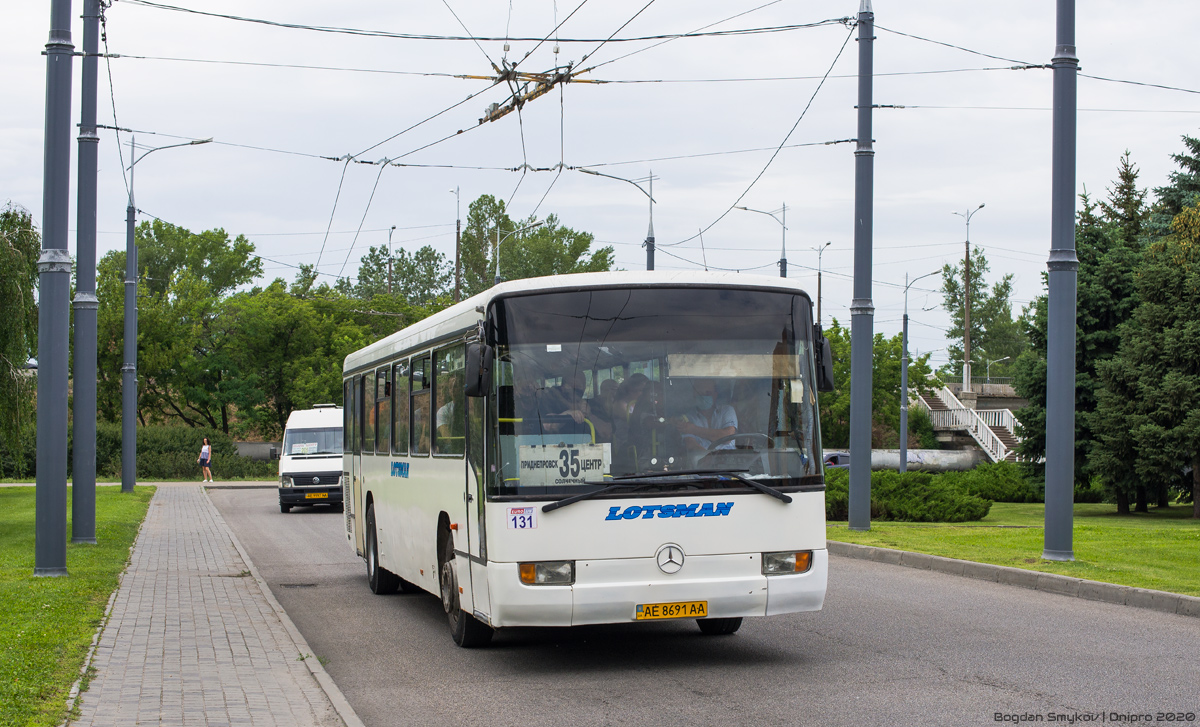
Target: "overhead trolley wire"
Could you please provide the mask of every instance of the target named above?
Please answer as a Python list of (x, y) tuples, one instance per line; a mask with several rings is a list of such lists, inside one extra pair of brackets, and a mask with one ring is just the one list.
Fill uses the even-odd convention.
[(840, 59), (855, 30), (852, 26), (850, 30), (822, 79), (812, 93), (800, 115), (760, 171), (733, 203), (715, 220), (696, 235), (677, 242), (656, 245), (658, 249), (680, 245), (698, 237), (718, 223), (736, 207), (762, 177), (781, 151), (806, 115), (816, 97), (823, 87), (827, 78)]

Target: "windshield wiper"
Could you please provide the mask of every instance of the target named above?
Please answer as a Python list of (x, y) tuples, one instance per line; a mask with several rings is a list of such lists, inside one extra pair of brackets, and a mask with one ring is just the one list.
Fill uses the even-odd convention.
[[(610, 484), (597, 490), (567, 497), (542, 506), (542, 512), (547, 513), (565, 506), (603, 494), (621, 488), (639, 489), (646, 486), (641, 485), (617, 483), (619, 484)], [(592, 482), (586, 481), (582, 484), (603, 484), (600, 482)]]

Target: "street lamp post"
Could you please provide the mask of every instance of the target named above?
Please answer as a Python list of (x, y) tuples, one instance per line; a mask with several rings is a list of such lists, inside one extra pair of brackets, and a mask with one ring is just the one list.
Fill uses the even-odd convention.
[(908, 407), (909, 403), (908, 386), (908, 366), (909, 362), (908, 349), (908, 315), (907, 311), (908, 291), (911, 285), (922, 279), (937, 274), (941, 271), (933, 271), (909, 281), (906, 272), (906, 281), (904, 289), (904, 311), (902, 321), (902, 349), (900, 419), (900, 453), (899, 472), (905, 472), (907, 468)]
[(136, 479), (136, 471), (137, 345), (137, 251), (135, 239), (136, 215), (134, 192), (134, 171), (137, 163), (153, 152), (171, 148), (209, 143), (212, 139), (197, 140), (148, 149), (140, 156), (135, 156), (137, 150), (132, 135), (130, 141), (131, 157), (127, 213), (126, 268), (124, 286), (124, 361), (122, 372), (122, 492), (133, 492)]
[(964, 213), (955, 211), (951, 213), (964, 218), (966, 222), (966, 233), (964, 267), (964, 321), (963, 325), (964, 337), (963, 374), (963, 393), (971, 393), (970, 348), (970, 267), (969, 228), (971, 217), (986, 205), (982, 203), (977, 207)]
[(392, 235), (396, 228), (393, 224), (388, 231), (388, 294), (393, 295), (393, 271), (392, 248)]
[(455, 259), (455, 274), (454, 303), (460, 302), (461, 288), (461, 217), (460, 190), (457, 185), (454, 189), (449, 191), (455, 194), (456, 198), (456, 236)]
[(539, 221), (522, 228), (508, 232), (502, 238), (498, 225), (496, 233), (497, 237), (495, 261), (495, 270), (494, 285), (499, 285), (502, 281), (499, 270), (500, 260), (500, 247), (501, 243), (517, 233), (524, 232), (542, 225), (545, 221)]
[(994, 360), (990, 360), (986, 362), (986, 375), (987, 381), (990, 385), (990, 366), (991, 364), (1009, 360), (1010, 358), (1008, 355), (999, 359)]
[(647, 251), (646, 270), (650, 271), (654, 270), (655, 236), (653, 226), (653, 209), (655, 201), (653, 197), (653, 182), (655, 178), (651, 169), (649, 176), (643, 180), (648, 182), (649, 190), (643, 189), (637, 181), (598, 172), (588, 169), (579, 168), (578, 171), (595, 176), (599, 176), (626, 182), (634, 186), (649, 198), (649, 221), (647, 237), (644, 243)]
[(818, 253), (818, 274), (817, 287), (818, 299), (817, 303), (818, 321), (818, 327), (822, 326), (822, 313), (821, 309), (822, 289), (822, 258), (824, 250), (831, 245), (831, 241), (827, 241), (824, 245), (817, 248), (810, 248)]
[(786, 203), (783, 203), (781, 210), (780, 210), (782, 217), (776, 217), (774, 213), (750, 208), (743, 206), (737, 206), (737, 209), (759, 213), (769, 216), (781, 225), (782, 232), (781, 257), (779, 261), (780, 277), (785, 279), (787, 275), (786, 242)]

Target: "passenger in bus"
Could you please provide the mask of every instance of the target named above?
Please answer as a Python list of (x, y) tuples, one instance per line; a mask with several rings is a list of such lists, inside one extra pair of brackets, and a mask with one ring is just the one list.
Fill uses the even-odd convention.
[(435, 425), (438, 438), (443, 441), (444, 447), (446, 440), (455, 440), (454, 445), (461, 446), (463, 435), (463, 425), (464, 373), (462, 368), (439, 375), (438, 384), (438, 399), (447, 402), (439, 407), (435, 415)]
[[(694, 401), (692, 411), (683, 417), (675, 421), (675, 428), (683, 437), (684, 446), (690, 451), (699, 452), (707, 451), (714, 441), (737, 433), (738, 419), (732, 406), (716, 404), (717, 388), (715, 382), (709, 379), (697, 379), (693, 384)], [(733, 449), (735, 443), (731, 440), (718, 446), (717, 449)]]
[[(556, 391), (561, 409), (553, 412), (560, 416), (570, 416), (576, 424), (590, 423), (596, 441), (611, 441), (611, 424), (592, 410), (591, 402), (583, 397), (586, 392), (586, 374), (578, 369), (563, 377), (563, 384)], [(562, 427), (551, 429), (547, 426), (547, 431), (556, 431)]]
[(771, 393), (769, 382), (763, 379), (749, 379), (743, 378), (737, 380), (734, 386), (734, 391), (732, 403), (737, 417), (738, 428), (740, 432), (753, 432), (767, 434), (768, 424), (768, 414), (771, 402)]

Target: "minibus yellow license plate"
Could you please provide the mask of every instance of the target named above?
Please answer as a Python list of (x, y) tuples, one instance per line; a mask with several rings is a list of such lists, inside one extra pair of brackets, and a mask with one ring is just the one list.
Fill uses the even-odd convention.
[(682, 618), (706, 618), (708, 614), (706, 601), (696, 601), (694, 602), (680, 602), (636, 605), (635, 620), (648, 620)]
[(305, 494), (305, 499), (328, 499), (328, 492), (314, 492)]

